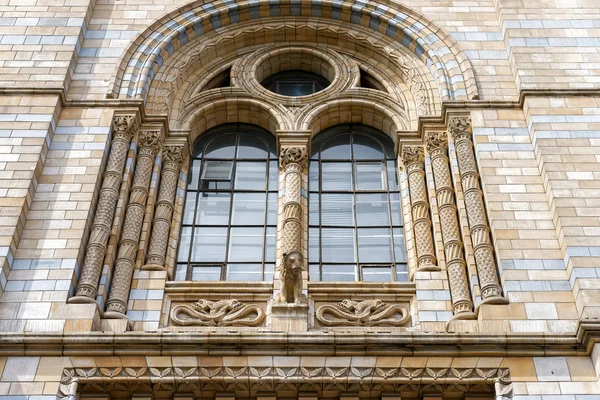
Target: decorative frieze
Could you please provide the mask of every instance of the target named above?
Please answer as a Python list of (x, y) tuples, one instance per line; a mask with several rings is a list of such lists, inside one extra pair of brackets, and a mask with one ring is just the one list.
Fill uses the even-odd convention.
[(424, 150), (422, 146), (404, 146), (402, 152), (402, 158), (407, 171), (411, 205), (413, 220), (413, 227), (417, 253), (418, 263), (417, 271), (439, 271), (435, 254), (432, 231), (432, 224), (425, 177), (425, 163)]
[(162, 171), (158, 199), (156, 205), (149, 248), (145, 264), (141, 269), (154, 270), (166, 270), (165, 263), (166, 255), (174, 209), (174, 204), (180, 173), (184, 159), (187, 154), (187, 148), (186, 143), (166, 142), (162, 152)]
[(335, 304), (326, 304), (319, 307), (316, 312), (315, 317), (319, 323), (325, 326), (361, 326), (365, 327), (376, 326), (390, 326), (395, 327), (402, 326), (408, 322), (410, 316), (406, 308), (398, 304), (389, 304), (377, 299), (357, 301), (347, 299)]
[(75, 296), (69, 299), (69, 303), (94, 302), (97, 295), (99, 280), (107, 247), (119, 194), (119, 190), (122, 182), (124, 169), (131, 140), (137, 129), (136, 115), (117, 115), (113, 117), (112, 128), (112, 139), (107, 167), (104, 173), (98, 203), (86, 249), (85, 258)]
[(427, 149), (430, 156), (434, 179), (438, 209), (441, 225), (442, 237), (452, 300), (454, 319), (474, 319), (473, 306), (469, 286), (463, 242), (461, 236), (449, 161), (447, 153), (448, 149), (447, 134), (443, 132), (430, 132), (427, 137)]
[(482, 303), (504, 304), (508, 301), (502, 296), (502, 291), (499, 281), (498, 272), (491, 239), (490, 230), (486, 215), (483, 194), (480, 184), (480, 178), (476, 162), (472, 138), (472, 129), (470, 117), (451, 117), (449, 123), (449, 130), (454, 139), (459, 171), (464, 195), (464, 199), (477, 269), (481, 291)]
[(170, 318), (173, 324), (177, 326), (204, 326), (208, 327), (221, 326), (256, 326), (261, 325), (266, 315), (260, 306), (253, 304), (245, 304), (233, 299), (214, 301), (202, 299), (190, 305), (178, 305), (172, 308)]
[(139, 243), (145, 211), (146, 204), (155, 158), (161, 147), (162, 133), (161, 129), (142, 129), (138, 137), (138, 154), (133, 182), (127, 206), (122, 235), (120, 242), (107, 305), (107, 312), (104, 314), (105, 318), (124, 318), (127, 310), (127, 304)]

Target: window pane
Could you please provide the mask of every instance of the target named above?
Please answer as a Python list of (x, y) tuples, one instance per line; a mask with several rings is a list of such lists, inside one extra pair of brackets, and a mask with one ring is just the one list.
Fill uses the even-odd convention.
[(381, 145), (375, 140), (365, 135), (357, 134), (353, 134), (353, 155), (355, 160), (380, 160), (384, 159), (383, 151)]
[(191, 241), (192, 227), (183, 227), (181, 231), (179, 248), (178, 253), (178, 262), (186, 262), (188, 261), (190, 245)]
[(398, 193), (390, 193), (390, 202), (392, 217), (392, 224), (396, 226), (397, 225), (401, 225), (402, 223), (402, 214), (401, 207), (400, 198)]
[(191, 261), (194, 262), (221, 262), (225, 261), (226, 246), (227, 240), (227, 228), (217, 228), (203, 227), (201, 228), (196, 228), (194, 232), (194, 236), (192, 248)]
[(250, 134), (245, 134), (240, 134), (237, 157), (240, 158), (249, 158), (266, 159), (268, 156), (268, 150), (267, 146), (263, 140), (254, 135)]
[(202, 192), (199, 194), (198, 205), (198, 209), (196, 217), (196, 223), (200, 225), (227, 225), (229, 221), (230, 199), (230, 193), (218, 193)]
[(276, 93), (287, 96), (302, 96), (311, 94), (315, 91), (313, 82), (305, 82), (307, 83), (298, 82), (296, 83), (278, 82)]
[(385, 190), (384, 175), (383, 166), (381, 162), (366, 162), (362, 163), (356, 163), (356, 190)]
[(233, 159), (235, 148), (236, 136), (235, 132), (230, 134), (222, 134), (217, 137), (210, 142), (207, 147), (204, 157), (207, 158), (214, 158)]
[(340, 134), (342, 135), (337, 135), (328, 140), (322, 145), (321, 150), (321, 159), (334, 159), (347, 160), (351, 159), (350, 135), (346, 134)]
[(186, 279), (187, 270), (188, 266), (187, 264), (179, 264), (176, 266), (176, 270), (174, 280), (177, 281), (185, 281)]
[(199, 160), (193, 160), (192, 165), (189, 172), (188, 173), (188, 190), (197, 190), (198, 188), (198, 184), (200, 177), (201, 165), (201, 161)]
[(195, 203), (196, 205), (196, 200), (197, 192), (188, 192), (186, 197), (185, 202), (183, 213), (182, 222), (184, 224), (189, 225), (193, 224), (194, 219), (194, 215), (196, 208)]
[(387, 166), (388, 180), (389, 190), (392, 191), (397, 191), (398, 189), (398, 172), (396, 167), (396, 163), (397, 162), (389, 160), (391, 161), (387, 161)]
[(387, 282), (391, 281), (391, 267), (385, 267), (362, 267), (362, 280), (366, 282)]
[(229, 262), (262, 262), (264, 233), (264, 228), (248, 228), (236, 227), (231, 229), (229, 249)]
[(322, 228), (322, 262), (355, 262), (355, 250), (354, 229), (326, 228)]
[(200, 188), (205, 190), (210, 189), (227, 189), (231, 188), (231, 182), (233, 170), (233, 161), (205, 161), (201, 178), (201, 183)]
[(238, 162), (236, 166), (235, 190), (241, 189), (262, 190), (266, 188), (266, 162)]
[(227, 269), (227, 273), (226, 280), (231, 281), (262, 281), (262, 264), (228, 264)]
[(356, 209), (358, 226), (389, 226), (388, 198), (386, 193), (379, 193), (377, 194), (356, 194)]
[(276, 250), (276, 228), (266, 228), (265, 251), (265, 262), (275, 262)]
[(352, 195), (353, 194), (322, 194), (321, 201), (321, 212), (322, 224), (328, 226), (354, 226)]
[(264, 225), (266, 201), (266, 193), (235, 193), (233, 198), (232, 219), (232, 225)]
[(405, 262), (407, 261), (407, 255), (405, 238), (403, 228), (394, 228), (393, 231), (394, 238), (395, 256), (396, 263)]
[(320, 281), (320, 275), (319, 268), (320, 268), (318, 264), (309, 264), (309, 280), (312, 281)]
[(319, 212), (319, 194), (317, 193), (309, 193), (309, 224), (312, 225), (317, 225), (320, 223)]
[(396, 264), (396, 281), (404, 282), (408, 281), (408, 277), (407, 266), (406, 264)]
[(275, 267), (275, 264), (265, 264), (264, 269), (264, 276), (263, 280), (268, 282), (273, 280), (274, 271)]
[(267, 222), (267, 225), (276, 225), (277, 215), (277, 205), (278, 201), (277, 197), (277, 193), (269, 193), (268, 196)]
[(355, 265), (322, 265), (322, 281), (357, 281), (356, 273), (356, 269)]
[(268, 190), (278, 191), (278, 180), (279, 174), (278, 161), (270, 161), (269, 166), (269, 177)]
[(191, 281), (217, 281), (221, 280), (221, 266), (192, 266), (192, 272)]
[(312, 161), (310, 162), (309, 173), (309, 191), (318, 191), (319, 189), (319, 163), (316, 161)]
[(322, 191), (348, 191), (352, 189), (352, 167), (351, 163), (322, 163)]
[(320, 251), (319, 228), (309, 228), (309, 238), (308, 236), (309, 244), (309, 252), (308, 257), (311, 262), (320, 262)]
[(389, 228), (358, 228), (358, 245), (359, 261), (362, 263), (368, 263), (373, 262), (377, 263), (382, 262), (392, 262), (392, 250), (390, 230)]

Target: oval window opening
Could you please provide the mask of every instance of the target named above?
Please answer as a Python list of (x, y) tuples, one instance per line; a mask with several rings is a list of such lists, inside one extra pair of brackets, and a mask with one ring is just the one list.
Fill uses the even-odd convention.
[(309, 95), (320, 91), (329, 86), (330, 82), (325, 78), (315, 73), (301, 70), (291, 70), (276, 73), (264, 79), (261, 83), (265, 88), (275, 93), (286, 96), (296, 97)]

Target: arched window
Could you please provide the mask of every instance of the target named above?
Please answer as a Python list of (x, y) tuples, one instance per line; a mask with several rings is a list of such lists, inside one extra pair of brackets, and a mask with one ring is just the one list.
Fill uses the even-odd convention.
[(255, 126), (243, 124), (226, 124), (210, 130), (200, 137), (195, 143), (188, 175), (188, 183), (184, 208), (175, 280), (208, 281), (228, 280), (249, 281), (271, 281), (275, 263), (275, 235), (276, 231), (278, 166), (275, 139), (269, 132)]
[(393, 142), (384, 134), (374, 129), (361, 125), (352, 124), (336, 126), (321, 133), (313, 139), (309, 175), (309, 272), (311, 281), (407, 281), (406, 253), (398, 182), (397, 167)]

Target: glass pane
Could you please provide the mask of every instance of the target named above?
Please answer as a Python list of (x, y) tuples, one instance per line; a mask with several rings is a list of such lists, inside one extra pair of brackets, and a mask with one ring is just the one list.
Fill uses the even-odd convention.
[(309, 193), (309, 224), (312, 225), (317, 225), (320, 223), (319, 212), (319, 194), (317, 193)]
[(356, 276), (356, 269), (355, 265), (322, 265), (322, 281), (357, 281)]
[(387, 282), (391, 281), (391, 267), (385, 267), (362, 267), (362, 280), (366, 282)]
[(352, 194), (322, 194), (321, 201), (321, 211), (322, 225), (331, 226), (354, 226)]
[(277, 204), (278, 200), (277, 197), (277, 193), (269, 193), (268, 196), (267, 222), (267, 225), (276, 225), (277, 217)]
[(230, 199), (230, 193), (218, 193), (202, 192), (199, 194), (198, 205), (198, 209), (196, 217), (196, 224), (201, 225), (227, 225), (229, 221)]
[(320, 281), (321, 279), (320, 280), (319, 264), (309, 264), (309, 281)]
[(189, 172), (188, 173), (188, 190), (197, 190), (198, 188), (198, 184), (200, 177), (201, 165), (201, 161), (199, 160), (193, 160), (192, 165)]
[(276, 250), (276, 228), (266, 228), (265, 249), (265, 262), (275, 262)]
[(176, 266), (176, 270), (174, 280), (177, 281), (185, 281), (186, 279), (187, 269), (188, 265), (186, 264), (179, 264)]
[(356, 194), (356, 204), (357, 220), (358, 226), (389, 226), (390, 222), (388, 208), (388, 198), (386, 193), (379, 193), (375, 194)]
[(268, 158), (268, 148), (265, 142), (256, 136), (252, 134), (244, 133), (240, 133), (239, 143), (238, 147), (237, 158), (249, 158), (264, 159)]
[(382, 160), (384, 157), (383, 151), (381, 145), (375, 140), (365, 135), (357, 134), (353, 134), (353, 155), (355, 160)]
[(226, 280), (231, 281), (263, 281), (262, 272), (262, 264), (228, 264), (227, 269), (227, 273)]
[(236, 134), (234, 133), (229, 133), (220, 135), (211, 141), (208, 145), (205, 152), (204, 157), (207, 158), (214, 158), (233, 159), (235, 150)]
[(408, 277), (407, 266), (406, 264), (396, 264), (396, 281), (404, 282), (408, 281)]
[(400, 198), (398, 193), (390, 193), (390, 205), (392, 216), (392, 224), (396, 226), (397, 225), (402, 225), (402, 212), (401, 207)]
[(261, 262), (263, 253), (264, 228), (248, 228), (236, 227), (231, 229), (229, 249), (229, 262)]
[(264, 276), (263, 280), (266, 281), (273, 281), (274, 270), (275, 268), (275, 264), (265, 264), (264, 269)]
[(233, 198), (232, 219), (232, 225), (264, 225), (265, 217), (266, 197), (266, 193), (235, 193)]
[(241, 189), (262, 190), (266, 188), (266, 162), (238, 162), (236, 165), (236, 170), (235, 189), (237, 190)]
[(393, 231), (394, 238), (395, 256), (396, 263), (407, 262), (407, 255), (405, 238), (404, 233), (402, 228), (394, 228)]
[(396, 166), (396, 162), (391, 160), (387, 162), (388, 186), (390, 191), (397, 191), (398, 189), (398, 172)]
[(224, 161), (211, 160), (205, 161), (203, 173), (201, 179), (208, 181), (230, 181), (232, 177), (233, 169), (233, 161)]
[(322, 191), (347, 191), (352, 190), (352, 163), (322, 163)]
[(277, 93), (282, 95), (289, 96), (302, 96), (312, 94), (314, 91), (314, 86), (313, 82), (309, 82), (303, 83), (300, 82), (296, 83), (278, 82), (277, 89)]
[(278, 178), (279, 174), (278, 161), (270, 161), (269, 166), (269, 177), (268, 190), (278, 191)]
[(350, 160), (351, 158), (350, 136), (347, 134), (339, 134), (326, 141), (321, 148), (321, 159), (331, 159)]
[(187, 262), (189, 255), (189, 250), (191, 241), (192, 227), (182, 227), (181, 233), (179, 241), (178, 260), (180, 262)]
[(392, 252), (391, 233), (389, 228), (358, 228), (358, 245), (359, 261), (362, 263), (369, 263), (392, 262)]
[(309, 171), (309, 191), (318, 191), (319, 189), (319, 163), (316, 161), (312, 161), (310, 162)]
[(191, 260), (193, 262), (221, 262), (225, 261), (226, 246), (227, 240), (227, 228), (217, 228), (203, 227), (195, 229), (192, 249)]
[(355, 248), (354, 229), (334, 228), (322, 228), (322, 262), (355, 262)]
[(191, 281), (221, 281), (221, 266), (192, 266), (192, 272)]
[(197, 192), (188, 192), (186, 197), (185, 202), (183, 213), (182, 222), (184, 224), (189, 225), (193, 224), (194, 218), (194, 214), (196, 209), (196, 205), (195, 207)]
[(384, 175), (383, 167), (381, 162), (370, 162), (366, 163), (358, 163), (355, 165), (356, 171), (356, 190), (385, 190)]
[(308, 238), (309, 242), (308, 257), (311, 262), (320, 262), (320, 251), (319, 228), (309, 228), (309, 236)]

